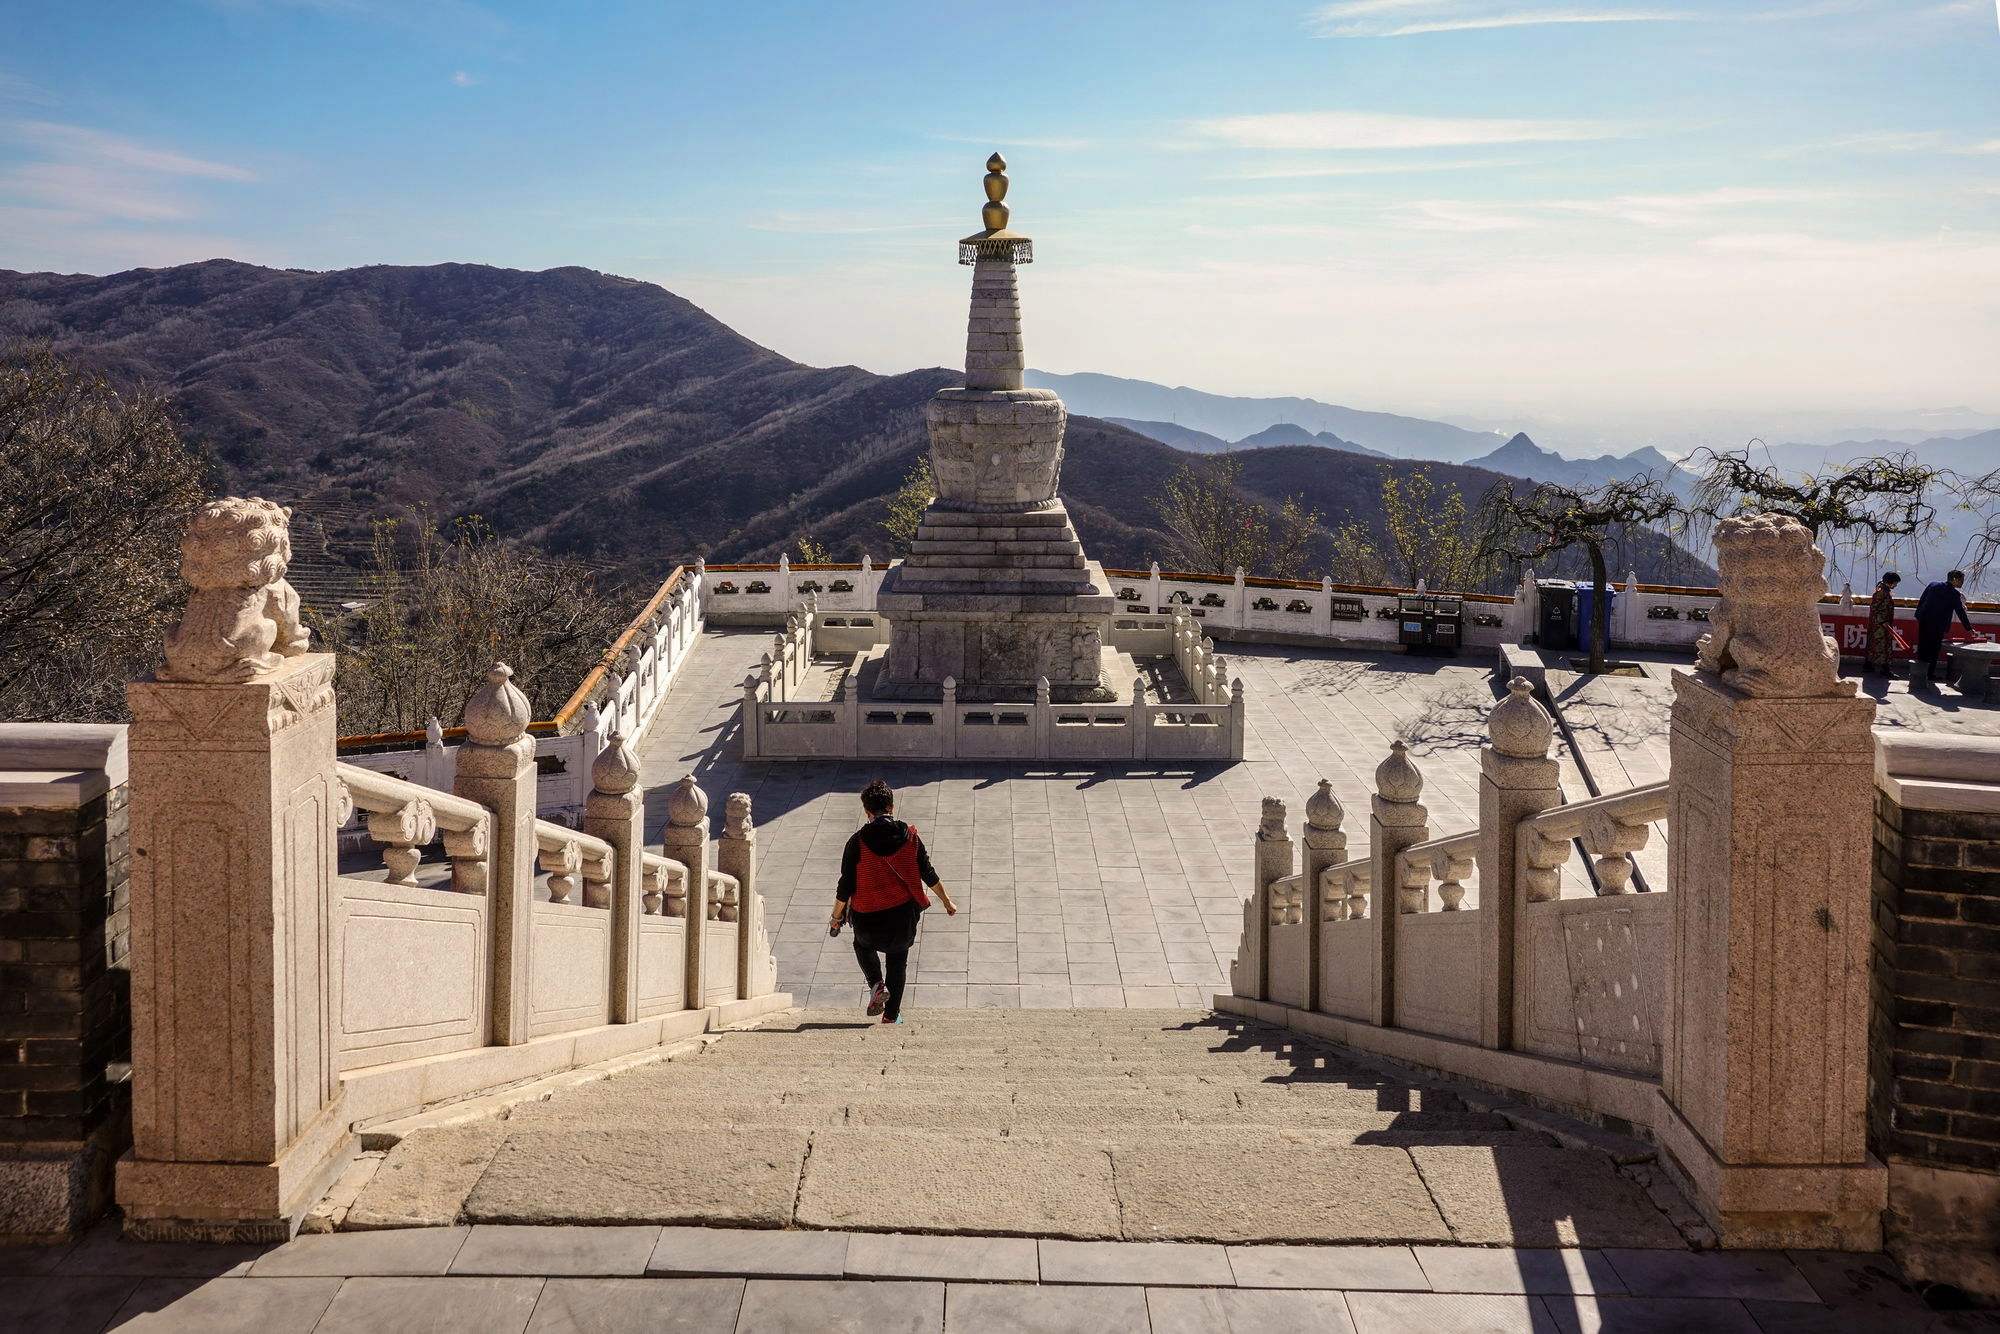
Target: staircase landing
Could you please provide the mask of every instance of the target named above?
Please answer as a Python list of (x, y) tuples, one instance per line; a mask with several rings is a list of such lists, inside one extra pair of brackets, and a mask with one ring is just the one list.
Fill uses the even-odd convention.
[(1679, 1204), (1645, 1163), (1624, 1166), (1599, 1148), (1565, 1147), (1543, 1130), (1517, 1128), (1471, 1090), (1402, 1074), (1292, 1033), (1204, 1011), (921, 1011), (893, 1028), (867, 1022), (857, 1012), (795, 1011), (668, 1059), (514, 1106), (501, 1117), (412, 1132), (390, 1151), (340, 1223), (346, 1229), (474, 1223), (687, 1224), (733, 1227), (1231, 1243), (1449, 1243), (1526, 1247), (1685, 1248), (1669, 1212)]

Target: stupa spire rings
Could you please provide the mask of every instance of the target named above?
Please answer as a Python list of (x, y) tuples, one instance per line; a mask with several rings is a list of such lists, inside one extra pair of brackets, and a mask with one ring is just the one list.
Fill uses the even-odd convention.
[(996, 260), (1014, 264), (1030, 263), (1033, 259), (1031, 238), (1009, 230), (1010, 210), (1004, 201), (1009, 187), (1004, 156), (995, 151), (986, 162), (987, 170), (983, 183), (986, 200), (981, 210), (982, 231), (962, 239), (959, 244), (959, 262), (970, 266), (984, 260)]

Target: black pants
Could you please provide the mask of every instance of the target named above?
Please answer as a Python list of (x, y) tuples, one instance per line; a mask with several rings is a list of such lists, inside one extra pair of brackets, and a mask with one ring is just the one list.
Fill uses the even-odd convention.
[(854, 949), (865, 979), (871, 987), (886, 984), (889, 994), (883, 1018), (892, 1020), (898, 1017), (905, 988), (908, 949), (882, 950), (878, 960), (878, 952), (856, 939)]
[(1948, 629), (1948, 624), (1934, 629), (1919, 625), (1917, 656), (1918, 661), (1926, 670), (1933, 681), (1939, 679), (1939, 662)]

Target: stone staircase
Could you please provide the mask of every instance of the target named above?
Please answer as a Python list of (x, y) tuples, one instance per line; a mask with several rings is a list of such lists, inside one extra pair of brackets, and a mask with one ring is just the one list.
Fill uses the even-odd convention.
[[(660, 1223), (1227, 1242), (1433, 1242), (1528, 1246), (1682, 1247), (1685, 1209), (1636, 1142), (1558, 1123), (1475, 1091), (1406, 1075), (1279, 1029), (1203, 1011), (923, 1011), (896, 1027), (867, 1023), (857, 1012), (795, 1011), (703, 1040), (676, 1055), (543, 1095), (535, 1089), (493, 1114), (408, 1129), (334, 1221), (343, 1229), (482, 1222)], [(419, 1120), (453, 1121), (449, 1108)]]

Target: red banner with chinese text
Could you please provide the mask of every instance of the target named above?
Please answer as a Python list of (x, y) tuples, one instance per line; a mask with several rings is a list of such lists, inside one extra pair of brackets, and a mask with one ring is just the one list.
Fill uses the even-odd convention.
[[(1868, 618), (1865, 614), (1849, 616), (1823, 614), (1821, 618), (1825, 632), (1833, 636), (1842, 657), (1866, 657), (1868, 636)], [(1917, 627), (1914, 619), (1896, 619), (1891, 625), (1891, 656), (1900, 659), (1913, 659), (1917, 637)], [(1974, 633), (1968, 635), (1960, 624), (1953, 620), (1947, 632), (1947, 644), (1972, 640), (1984, 642), (2000, 642), (1996, 627), (1977, 626)]]

